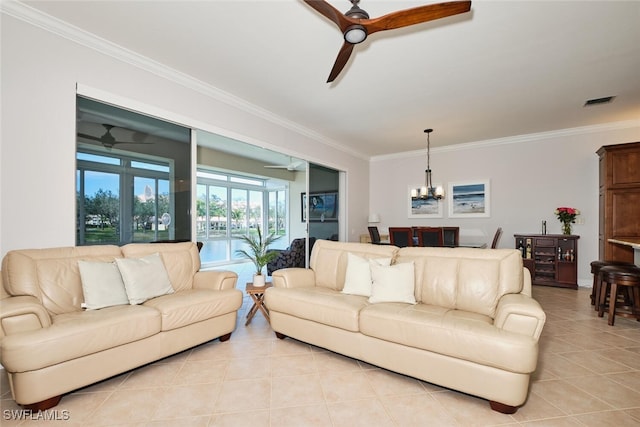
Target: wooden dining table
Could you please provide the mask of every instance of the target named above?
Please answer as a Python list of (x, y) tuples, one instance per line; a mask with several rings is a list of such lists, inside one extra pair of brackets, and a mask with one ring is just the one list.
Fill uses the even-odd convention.
[[(460, 243), (462, 244), (454, 245), (449, 245), (443, 244), (442, 246), (438, 246), (436, 247), (455, 248), (475, 248), (484, 249), (488, 247), (487, 243)], [(414, 243), (414, 247), (419, 247), (417, 238), (413, 239)]]
[(458, 245), (443, 245), (443, 247), (460, 248), (477, 248), (484, 249), (488, 247), (487, 243), (462, 243)]
[[(472, 242), (458, 243), (458, 239), (459, 227), (440, 227), (445, 231), (451, 233), (455, 233), (455, 237), (452, 235), (449, 236), (449, 243), (445, 243), (441, 245), (434, 245), (429, 247), (438, 247), (461, 248), (478, 248), (483, 249), (488, 247), (488, 244), (483, 242)], [(418, 230), (424, 227), (410, 227), (413, 229), (413, 237), (412, 239), (414, 247), (420, 247), (418, 238), (416, 234)], [(381, 243), (386, 244), (390, 244), (389, 234), (385, 234), (386, 239), (381, 239)], [(453, 240), (458, 244), (450, 244)], [(426, 228), (441, 228), (439, 227), (425, 227)], [(409, 227), (399, 227), (408, 229)]]

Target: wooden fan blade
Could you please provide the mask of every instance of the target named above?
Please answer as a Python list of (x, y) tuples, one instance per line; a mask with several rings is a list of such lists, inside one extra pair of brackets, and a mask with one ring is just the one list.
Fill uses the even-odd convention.
[(324, 0), (302, 0), (307, 4), (321, 14), (336, 24), (343, 33), (350, 25), (357, 23), (357, 20), (352, 20), (336, 9)]
[(391, 13), (378, 18), (360, 20), (360, 24), (366, 27), (368, 34), (371, 34), (380, 31), (395, 29), (435, 20), (469, 11), (471, 7), (471, 1), (454, 1), (449, 2), (427, 5)]
[(100, 137), (93, 136), (88, 134), (78, 133), (77, 136), (82, 138), (91, 140), (99, 142), (108, 147), (111, 147), (118, 144), (153, 144), (152, 142), (132, 141), (107, 140), (104, 136)]
[(333, 67), (328, 78), (327, 83), (334, 81), (346, 64), (353, 50), (354, 45), (345, 41), (340, 51), (339, 52)]
[(93, 140), (96, 141), (101, 142), (101, 138), (100, 137), (96, 137), (91, 135), (80, 133), (78, 133), (77, 136), (80, 137), (87, 139)]
[(146, 142), (128, 141), (116, 141), (118, 140), (112, 142), (113, 145), (120, 144), (138, 144), (136, 145), (143, 144), (153, 144), (153, 142)]

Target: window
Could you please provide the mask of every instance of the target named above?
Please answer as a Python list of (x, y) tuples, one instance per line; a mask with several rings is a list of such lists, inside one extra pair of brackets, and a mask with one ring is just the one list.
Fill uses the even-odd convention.
[[(172, 239), (171, 218), (175, 215), (170, 195), (171, 169), (171, 161), (166, 159), (153, 162), (138, 160), (133, 160), (130, 156), (122, 154), (118, 156), (112, 153), (108, 155), (92, 152), (92, 148), (79, 146), (77, 150), (77, 160), (78, 230), (77, 245), (104, 244), (115, 244)], [(133, 191), (126, 191), (132, 187)]]
[(190, 202), (190, 130), (176, 125), (84, 98), (78, 97), (76, 165), (77, 221), (76, 245), (106, 244), (120, 244), (166, 240), (191, 240)]
[(254, 232), (258, 226), (264, 231), (285, 235), (287, 222), (286, 186), (282, 183), (278, 189), (267, 188), (267, 180), (263, 179), (229, 174), (217, 171), (198, 170), (198, 178), (196, 208), (197, 212), (197, 240), (204, 243), (201, 253), (202, 264), (212, 264), (244, 260), (236, 255), (236, 250), (244, 248), (239, 236)]

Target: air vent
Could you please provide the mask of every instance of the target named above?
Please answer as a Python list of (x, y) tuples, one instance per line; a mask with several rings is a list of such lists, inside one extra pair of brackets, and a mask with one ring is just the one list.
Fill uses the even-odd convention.
[(616, 96), (610, 96), (606, 97), (598, 98), (587, 100), (584, 105), (585, 106), (589, 106), (603, 104), (612, 102), (615, 97)]

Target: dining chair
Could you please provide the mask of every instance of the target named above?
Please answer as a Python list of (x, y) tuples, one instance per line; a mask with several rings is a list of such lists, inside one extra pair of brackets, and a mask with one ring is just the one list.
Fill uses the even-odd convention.
[(416, 231), (418, 242), (418, 246), (425, 247), (439, 247), (443, 246), (443, 227), (417, 227)]
[(493, 249), (497, 248), (498, 243), (502, 234), (502, 228), (500, 227), (498, 227), (494, 236), (493, 241), (491, 247), (491, 249)]
[(391, 244), (399, 247), (403, 247), (414, 246), (413, 235), (413, 229), (410, 227), (389, 227), (389, 238)]
[(369, 236), (370, 234), (371, 243), (376, 244), (380, 244), (381, 240), (380, 234), (377, 226), (369, 226), (368, 228)]
[(446, 246), (456, 247), (459, 246), (459, 227), (443, 227), (443, 245)]

